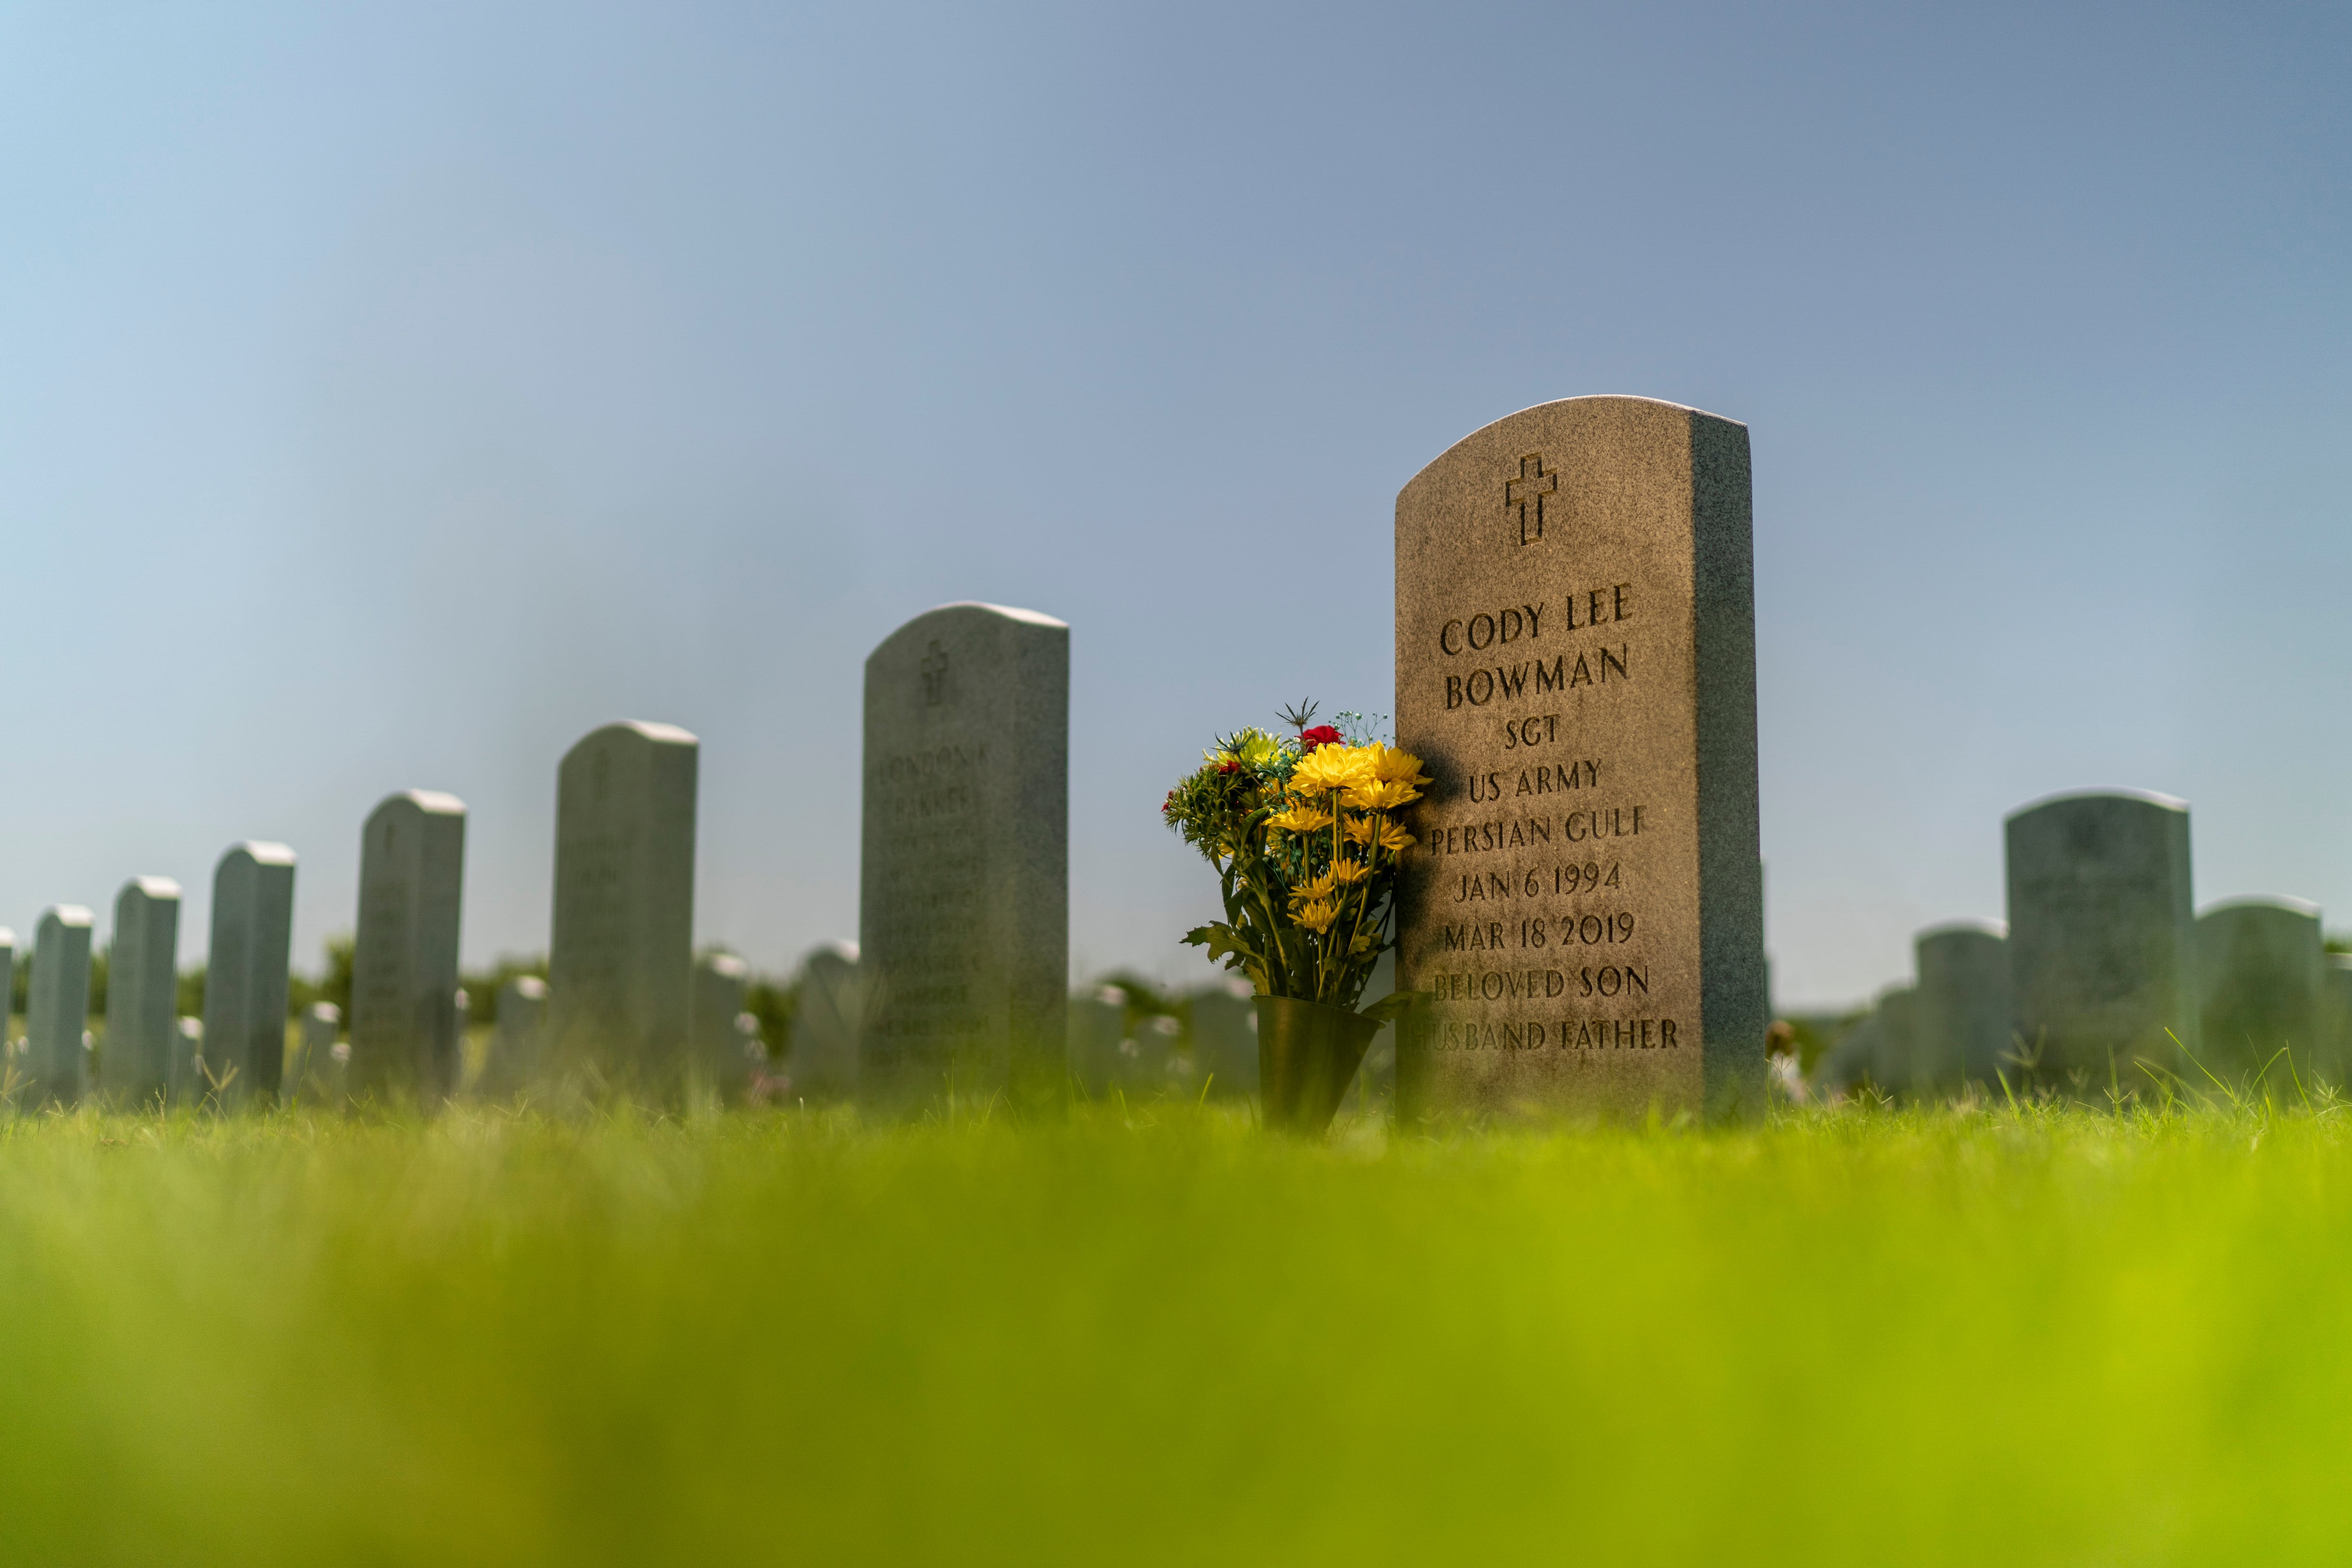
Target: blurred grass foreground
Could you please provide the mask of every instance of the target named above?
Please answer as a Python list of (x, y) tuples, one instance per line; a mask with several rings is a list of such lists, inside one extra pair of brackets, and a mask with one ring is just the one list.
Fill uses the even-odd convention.
[(0, 1128), (0, 1551), (8, 1562), (456, 1563), (1003, 1562), (2258, 1562), (2336, 1556), (2351, 1539), (2352, 1137), (2333, 1110), (1805, 1111), (1748, 1131), (1601, 1130), (1416, 1141), (1358, 1121), (1325, 1147), (1265, 1138), (1238, 1112), (1176, 1104), (1023, 1128), (987, 1119), (875, 1129), (840, 1113), (563, 1121), (465, 1109), (425, 1126), (352, 1123), (294, 1113), (226, 1120), (52, 1114)]

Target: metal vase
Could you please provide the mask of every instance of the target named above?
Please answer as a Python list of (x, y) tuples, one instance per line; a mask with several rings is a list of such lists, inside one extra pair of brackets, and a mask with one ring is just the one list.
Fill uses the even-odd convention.
[(1328, 1130), (1369, 1047), (1381, 1026), (1379, 1021), (1336, 1005), (1298, 999), (1262, 995), (1254, 998), (1257, 1016), (1261, 1098), (1265, 1126), (1318, 1138)]

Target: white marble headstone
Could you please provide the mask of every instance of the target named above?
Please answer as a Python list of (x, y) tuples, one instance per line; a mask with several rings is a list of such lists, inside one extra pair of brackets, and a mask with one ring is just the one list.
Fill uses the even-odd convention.
[(281, 1086), (288, 1020), (295, 853), (284, 844), (249, 841), (231, 847), (217, 864), (213, 887), (202, 1053), (206, 1092), (226, 1104), (274, 1100)]
[(71, 1106), (79, 1102), (84, 1086), (92, 914), (85, 906), (59, 905), (44, 911), (37, 925), (26, 1018), (26, 1103)]
[(697, 737), (675, 725), (630, 721), (604, 726), (577, 742), (560, 767), (546, 1060), (551, 1069), (593, 1092), (632, 1094), (672, 1101), (683, 1091), (691, 1052), (692, 926), (698, 751)]
[(177, 936), (182, 891), (177, 882), (163, 877), (140, 877), (126, 883), (118, 894), (108, 973), (106, 1031), (100, 1071), (101, 1089), (110, 1100), (127, 1107), (163, 1102), (169, 1096), (172, 1045), (177, 1018)]

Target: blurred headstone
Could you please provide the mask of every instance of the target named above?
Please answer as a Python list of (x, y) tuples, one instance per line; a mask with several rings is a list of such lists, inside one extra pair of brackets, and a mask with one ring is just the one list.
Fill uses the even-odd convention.
[(1634, 397), (1592, 395), (1528, 407), (1465, 437), (1411, 479), (1395, 505), (1397, 740), (1435, 780), (1411, 821), (1421, 842), (1405, 859), (1399, 902), (1400, 984), (1430, 998), (1399, 1047), (1399, 1114), (1645, 1111), (1760, 1112), (1768, 1103), (1761, 871), (1759, 834), (1749, 454), (1748, 427), (1683, 405)]
[(856, 1093), (857, 1047), (865, 1002), (866, 983), (856, 944), (836, 942), (815, 948), (803, 960), (797, 1002), (792, 1017), (789, 1050), (782, 1067), (791, 1097), (814, 1100), (849, 1099)]
[(177, 935), (182, 890), (177, 882), (163, 877), (139, 877), (126, 882), (118, 894), (108, 967), (105, 1042), (100, 1066), (100, 1087), (106, 1099), (119, 1106), (146, 1108), (169, 1100), (173, 1045), (177, 1018)]
[(1919, 933), (1915, 942), (1918, 997), (1914, 1057), (1914, 1091), (1923, 1096), (1959, 1092), (1965, 1085), (1995, 1085), (2011, 1044), (2011, 1005), (2005, 929), (1993, 922), (1951, 922)]
[(1241, 1098), (1258, 1092), (1259, 1067), (1255, 1011), (1247, 982), (1223, 979), (1191, 994), (1189, 1010), (1193, 1053), (1210, 1098)]
[(1066, 1086), (1068, 626), (1034, 612), (963, 603), (929, 611), (898, 629), (869, 655), (865, 670), (860, 949), (870, 984), (861, 1021), (859, 1097), (873, 1105), (908, 1107), (950, 1092), (1032, 1101), (1057, 1098)]
[(5, 1083), (8, 1075), (16, 1075), (16, 1090), (21, 1094), (24, 1071), (21, 1041), (11, 1036), (16, 965), (26, 959), (17, 951), (17, 942), (14, 929), (0, 927), (0, 1083)]
[(1872, 1081), (1887, 1096), (1900, 1098), (1914, 1092), (1918, 1039), (1918, 994), (1913, 986), (1892, 987), (1881, 994), (1876, 1003), (1877, 1035), (1871, 1073)]
[(484, 1096), (504, 1099), (523, 1091), (537, 1079), (548, 987), (539, 977), (526, 975), (509, 979), (499, 990), (497, 1014), (479, 1089)]
[(2330, 1048), (2320, 1066), (2323, 1078), (2341, 1088), (2352, 1083), (2352, 953), (2326, 952), (2323, 982), (2325, 992), (2325, 1022), (2327, 1027)]
[(631, 721), (606, 725), (577, 742), (561, 764), (545, 1063), (551, 1071), (593, 1092), (621, 1092), (672, 1102), (683, 1092), (689, 1058), (692, 976), (692, 926), (698, 755), (697, 737), (673, 725)]
[[(2307, 1081), (2328, 1051), (2323, 1030), (2327, 971), (2319, 905), (2284, 898), (2253, 898), (2219, 902), (2200, 913), (2196, 923), (2200, 1023), (2206, 1069), (2225, 1079), (2246, 1080), (2259, 1076), (2276, 1091), (2291, 1093), (2296, 1081)], [(2190, 1068), (2190, 1082), (2203, 1082), (2203, 1074)]]
[(26, 1068), (28, 1077), (26, 1104), (72, 1107), (80, 1101), (84, 1086), (92, 914), (86, 907), (58, 904), (43, 912), (37, 927), (27, 1006)]
[(1105, 985), (1070, 999), (1067, 1015), (1068, 1061), (1071, 1076), (1090, 1098), (1102, 1098), (1116, 1089), (1132, 1088), (1121, 1050), (1126, 1032), (1128, 997), (1124, 989)]
[(296, 856), (283, 844), (250, 841), (233, 846), (217, 863), (213, 888), (203, 1036), (204, 1092), (226, 1105), (274, 1100), (280, 1088), (288, 1023), (292, 907)]
[(695, 961), (691, 1014), (696, 1073), (705, 1089), (725, 1100), (740, 1099), (752, 1067), (745, 1055), (743, 1033), (740, 1026), (750, 980), (749, 965), (733, 953), (715, 952), (702, 955)]
[(1827, 1101), (1852, 1095), (1872, 1080), (1881, 1052), (1882, 1021), (1874, 1007), (1840, 1033), (1814, 1066), (1808, 1080), (1813, 1099)]
[(342, 1103), (346, 1087), (345, 1061), (334, 1051), (342, 1025), (341, 1010), (331, 1003), (320, 1002), (313, 1004), (302, 1016), (298, 1061), (290, 1066), (287, 1077), (289, 1087), (288, 1099), (313, 1107), (334, 1107)]
[(2172, 797), (2139, 792), (2102, 792), (2057, 796), (2022, 807), (2005, 820), (2005, 852), (2014, 1036), (2037, 1080), (2090, 1096), (2150, 1090), (2152, 1075), (2179, 1071), (2182, 1050), (2200, 1055), (2188, 805)]
[(177, 1018), (173, 1038), (171, 1043), (170, 1100), (173, 1104), (202, 1102), (207, 1093), (202, 1065), (202, 1020), (192, 1016)]
[(440, 792), (411, 790), (386, 796), (363, 825), (357, 928), (353, 949), (349, 1089), (355, 1099), (438, 1105), (457, 1091), (462, 1066), (463, 1023), (457, 1011), (460, 913), (467, 807), (457, 796)]

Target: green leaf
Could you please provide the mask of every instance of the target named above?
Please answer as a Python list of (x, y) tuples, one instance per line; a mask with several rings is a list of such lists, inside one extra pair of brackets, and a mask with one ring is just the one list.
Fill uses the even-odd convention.
[(1205, 947), (1212, 961), (1223, 960), (1229, 967), (1241, 967), (1244, 963), (1263, 964), (1263, 959), (1234, 928), (1223, 922), (1214, 922), (1189, 931), (1182, 939), (1183, 944)]

